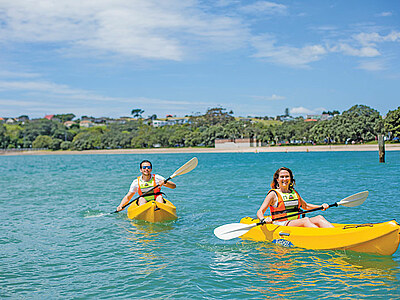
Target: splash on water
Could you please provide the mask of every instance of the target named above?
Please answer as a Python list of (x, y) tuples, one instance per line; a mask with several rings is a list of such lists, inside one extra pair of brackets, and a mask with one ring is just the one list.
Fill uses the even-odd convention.
[(98, 210), (88, 210), (84, 212), (83, 213), (83, 217), (86, 218), (94, 218), (101, 217), (107, 215), (109, 215), (109, 213), (105, 213)]

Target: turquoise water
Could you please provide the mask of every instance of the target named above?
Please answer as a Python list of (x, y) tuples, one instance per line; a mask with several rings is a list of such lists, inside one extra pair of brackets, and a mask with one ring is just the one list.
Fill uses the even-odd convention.
[[(290, 298), (395, 299), (400, 298), (400, 250), (392, 256), (380, 256), (338, 251), (317, 251), (283, 247), (269, 243), (258, 243), (240, 240), (222, 241), (213, 236), (213, 228), (227, 223), (238, 222), (243, 216), (254, 216), (264, 198), (273, 173), (278, 167), (287, 166), (294, 171), (298, 191), (309, 203), (335, 202), (358, 191), (369, 190), (370, 196), (363, 205), (353, 208), (333, 208), (323, 213), (326, 218), (334, 222), (351, 223), (377, 222), (400, 218), (399, 188), (400, 184), (400, 152), (386, 152), (386, 164), (379, 164), (377, 152), (335, 152), (329, 153), (171, 154), (7, 156), (0, 156), (0, 206), (0, 298), (29, 299), (49, 298), (54, 299), (116, 299), (120, 298), (149, 299), (242, 299)], [(173, 179), (177, 186), (175, 190), (164, 189), (168, 198), (176, 205), (179, 219), (174, 222), (154, 225), (128, 220), (125, 213), (102, 215), (114, 211), (138, 172), (138, 163), (144, 159), (151, 159), (155, 172), (167, 177), (194, 156), (199, 158), (199, 166), (191, 172)]]

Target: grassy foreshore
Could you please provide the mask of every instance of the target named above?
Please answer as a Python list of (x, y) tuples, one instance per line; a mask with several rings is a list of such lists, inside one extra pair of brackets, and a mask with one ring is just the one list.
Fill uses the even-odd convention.
[[(155, 153), (153, 154), (168, 153), (246, 153), (251, 152), (255, 153), (268, 152), (319, 152), (342, 151), (378, 151), (378, 144), (363, 144), (361, 145), (337, 145), (293, 146), (254, 147), (230, 149), (200, 148), (162, 148), (140, 149), (116, 149), (104, 150), (64, 151), (53, 151), (47, 150), (33, 151), (35, 150), (27, 151), (0, 151), (0, 155), (63, 155), (86, 154), (148, 154)], [(385, 151), (400, 151), (400, 144), (385, 144)]]

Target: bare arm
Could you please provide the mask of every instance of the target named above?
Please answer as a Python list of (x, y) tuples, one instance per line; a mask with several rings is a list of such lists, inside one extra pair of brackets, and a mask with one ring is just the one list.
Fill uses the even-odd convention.
[(129, 202), (135, 193), (136, 192), (128, 192), (121, 201), (120, 205), (117, 207), (117, 211), (121, 211), (123, 209), (122, 207)]
[(264, 214), (265, 212), (274, 200), (276, 196), (275, 193), (271, 192), (265, 198), (260, 208), (257, 213), (257, 216), (260, 220), (264, 218)]
[(174, 182), (170, 181), (164, 182), (166, 181), (162, 181), (158, 184), (161, 186), (165, 186), (169, 188), (174, 189), (176, 188), (176, 184)]

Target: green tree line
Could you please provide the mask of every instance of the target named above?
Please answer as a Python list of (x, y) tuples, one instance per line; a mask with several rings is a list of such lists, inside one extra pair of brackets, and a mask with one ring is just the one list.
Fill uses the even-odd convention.
[(400, 140), (400, 107), (393, 111), (389, 111), (385, 119), (374, 109), (364, 105), (356, 105), (340, 114), (336, 110), (334, 116), (330, 120), (311, 122), (307, 122), (302, 118), (284, 122), (268, 121), (257, 119), (238, 119), (233, 117), (233, 112), (228, 112), (223, 108), (210, 108), (204, 115), (190, 116), (188, 124), (155, 127), (138, 117), (123, 124), (113, 124), (84, 128), (74, 125), (68, 128), (62, 122), (70, 120), (75, 116), (73, 114), (57, 115), (58, 122), (45, 119), (22, 122), (15, 124), (0, 124), (0, 148), (47, 148), (53, 150), (69, 150), (112, 149), (166, 147), (194, 147), (198, 146), (213, 147), (216, 139), (254, 138), (263, 143), (271, 145), (303, 143), (320, 144), (329, 143), (333, 144), (337, 143), (341, 144), (351, 142), (362, 143), (376, 141), (378, 134), (384, 134), (391, 139)]

